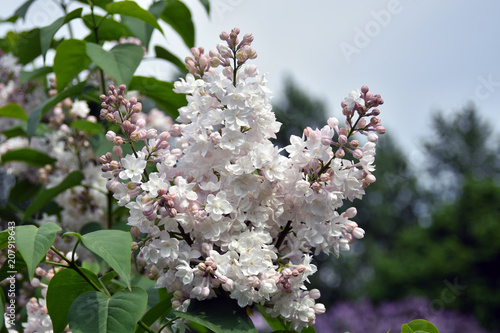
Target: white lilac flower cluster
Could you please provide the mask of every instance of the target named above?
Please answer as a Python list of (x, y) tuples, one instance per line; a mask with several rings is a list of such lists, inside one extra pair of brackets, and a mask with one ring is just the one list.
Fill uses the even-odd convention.
[[(117, 144), (113, 150), (118, 160), (109, 153), (101, 157), (104, 173), (119, 205), (127, 207), (131, 213), (127, 221), (136, 237), (141, 233), (140, 252), (159, 288), (174, 292), (173, 307), (185, 311), (191, 298), (200, 300), (226, 296), (236, 300), (241, 307), (263, 304), (273, 316), (280, 316), (298, 329), (314, 324), (316, 314), (325, 312), (325, 306), (314, 301), (321, 295), (317, 289), (307, 290), (308, 277), (317, 271), (311, 255), (349, 250), (349, 243), (364, 236), (364, 231), (351, 220), (356, 214), (354, 207), (340, 212), (344, 199), (362, 198), (365, 188), (376, 180), (373, 175), (376, 135), (385, 132), (377, 116), (380, 112), (376, 107), (384, 102), (379, 95), (374, 95), (365, 87), (346, 96), (342, 104), (347, 126), (341, 129), (338, 119), (330, 118), (327, 125), (320, 129), (305, 128), (303, 137), (292, 136), (290, 145), (285, 147), (288, 157), (270, 141), (280, 127), (271, 109), (264, 77), (254, 65), (241, 66), (256, 54), (250, 45), (253, 37), (247, 34), (240, 43), (237, 28), (230, 33), (222, 33), (220, 37), (225, 42), (205, 56), (202, 48), (192, 50), (194, 58), (187, 58), (188, 75), (175, 84), (175, 92), (186, 94), (188, 105), (179, 109), (178, 124), (159, 134), (145, 129), (145, 124), (133, 118), (141, 108), (136, 99), (127, 100), (123, 97), (124, 87), (111, 87), (108, 96), (102, 95), (101, 117), (120, 123), (125, 137), (109, 131), (106, 137)], [(123, 157), (120, 144), (144, 141), (145, 147)], [(356, 133), (368, 135), (368, 143), (361, 145), (350, 137)], [(225, 68), (220, 73), (213, 68), (220, 65)]]

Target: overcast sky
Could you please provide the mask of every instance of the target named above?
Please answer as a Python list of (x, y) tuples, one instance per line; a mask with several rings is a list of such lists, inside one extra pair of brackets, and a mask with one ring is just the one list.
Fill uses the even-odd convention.
[[(430, 134), (431, 114), (437, 110), (450, 114), (466, 105), (468, 101), (474, 101), (481, 115), (498, 129), (498, 107), (500, 100), (500, 18), (500, 1), (490, 0), (475, 1), (387, 0), (276, 1), (264, 0), (211, 0), (212, 10), (209, 18), (197, 0), (185, 0), (192, 10), (197, 32), (196, 44), (210, 50), (219, 42), (218, 33), (238, 26), (243, 33), (252, 32), (255, 38), (254, 46), (259, 56), (254, 62), (262, 72), (268, 72), (269, 85), (274, 93), (274, 98), (279, 100), (285, 77), (290, 74), (303, 89), (326, 102), (332, 115), (340, 115), (340, 102), (345, 94), (366, 84), (373, 92), (380, 93), (386, 102), (381, 109), (381, 119), (388, 131), (394, 134), (412, 163), (420, 163), (419, 142)], [(37, 0), (28, 14), (27, 24), (38, 26), (48, 25), (60, 14), (51, 0)], [(165, 37), (155, 33), (154, 43), (163, 45), (175, 53), (182, 59), (189, 54), (176, 35), (167, 28)], [(155, 62), (140, 68), (141, 74), (168, 77), (170, 68), (163, 62)], [(4, 7), (1, 16), (8, 17), (20, 5), (15, 1), (1, 0)], [(145, 4), (151, 2), (145, 0), (138, 3)]]

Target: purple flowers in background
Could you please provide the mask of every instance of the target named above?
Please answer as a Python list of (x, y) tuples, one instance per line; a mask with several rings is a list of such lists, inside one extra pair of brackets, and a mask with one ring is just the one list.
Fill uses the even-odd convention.
[(412, 297), (403, 300), (392, 302), (387, 301), (375, 306), (367, 299), (357, 302), (343, 302), (329, 307), (329, 311), (323, 315), (317, 316), (315, 328), (318, 333), (364, 333), (368, 332), (379, 333), (385, 333), (390, 329), (392, 333), (396, 333), (401, 332), (401, 325), (415, 319), (424, 319), (430, 321), (439, 329), (440, 333), (486, 333), (490, 332), (481, 327), (473, 316), (455, 311), (436, 308), (431, 301), (424, 298)]

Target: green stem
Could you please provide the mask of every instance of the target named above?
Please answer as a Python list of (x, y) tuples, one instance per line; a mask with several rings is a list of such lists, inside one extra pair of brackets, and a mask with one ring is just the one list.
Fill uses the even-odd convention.
[[(155, 333), (154, 331), (141, 320), (139, 320), (137, 324), (141, 327), (146, 331), (150, 333)], [(161, 331), (162, 330), (158, 331), (161, 332)]]
[(70, 268), (70, 266), (69, 265), (65, 265), (60, 263), (49, 261), (44, 261), (43, 263), (54, 266), (62, 267), (66, 268)]

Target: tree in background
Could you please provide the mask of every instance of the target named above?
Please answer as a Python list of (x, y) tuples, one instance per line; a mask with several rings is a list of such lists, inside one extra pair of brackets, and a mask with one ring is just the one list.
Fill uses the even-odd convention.
[[(500, 328), (500, 320), (497, 315), (500, 311), (500, 292), (496, 270), (500, 263), (500, 244), (492, 238), (500, 233), (500, 187), (494, 182), (498, 175), (498, 159), (494, 143), (498, 144), (498, 140), (492, 140), (491, 128), (480, 119), (474, 109), (467, 108), (448, 119), (438, 113), (434, 119), (435, 141), (427, 141), (425, 145), (430, 161), (429, 178), (437, 184), (441, 184), (442, 191), (435, 194), (438, 199), (444, 192), (452, 193), (456, 199), (451, 202), (438, 201), (434, 204), (431, 224), (427, 229), (415, 223), (398, 234), (397, 238), (390, 250), (390, 255), (376, 256), (374, 263), (376, 273), (370, 283), (369, 296), (378, 301), (389, 298), (398, 299), (408, 295), (421, 295), (433, 300), (434, 312), (439, 311), (443, 308), (453, 308), (472, 313), (488, 328)], [(443, 184), (444, 176), (454, 182)]]

